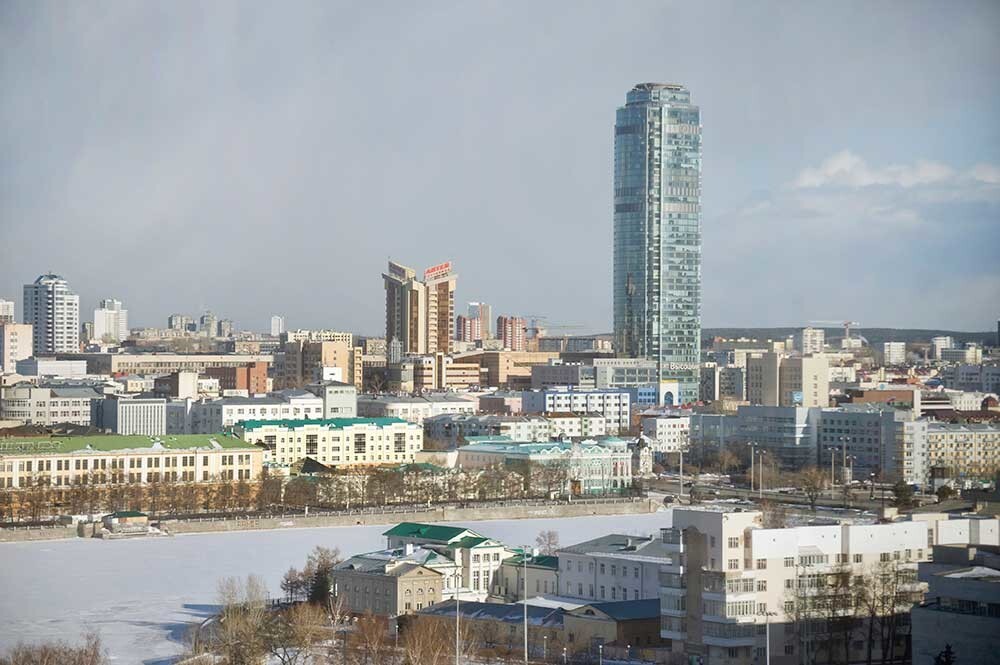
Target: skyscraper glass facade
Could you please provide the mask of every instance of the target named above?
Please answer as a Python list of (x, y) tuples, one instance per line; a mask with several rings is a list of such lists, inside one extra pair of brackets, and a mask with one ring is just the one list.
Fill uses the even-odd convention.
[(689, 91), (681, 85), (646, 83), (635, 85), (616, 114), (614, 149), (614, 242), (613, 311), (616, 352), (623, 356), (656, 360), (661, 383), (677, 381), (681, 392), (673, 402), (693, 401), (698, 398), (701, 320), (701, 128), (699, 107), (691, 104)]

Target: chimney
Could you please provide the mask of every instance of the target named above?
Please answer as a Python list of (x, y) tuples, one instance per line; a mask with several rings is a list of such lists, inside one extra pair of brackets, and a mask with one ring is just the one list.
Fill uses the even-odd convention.
[(409, 556), (413, 554), (414, 549), (414, 545), (411, 543), (406, 543), (404, 546), (404, 556)]

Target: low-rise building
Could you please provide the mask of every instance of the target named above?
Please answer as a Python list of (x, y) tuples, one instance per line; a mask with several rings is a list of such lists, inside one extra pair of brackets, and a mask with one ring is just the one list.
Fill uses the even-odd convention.
[(546, 443), (517, 443), (498, 437), (491, 441), (478, 441), (458, 449), (458, 465), (463, 468), (483, 468), (497, 466), (507, 466), (525, 471), (537, 465), (556, 465), (566, 471), (560, 478), (560, 487), (551, 489), (572, 495), (605, 494), (625, 491), (632, 487), (632, 454), (627, 442), (619, 439), (589, 440), (578, 442), (557, 441)]
[(453, 444), (462, 443), (469, 437), (494, 436), (507, 436), (516, 441), (549, 441), (552, 437), (552, 424), (548, 419), (541, 416), (511, 416), (489, 415), (442, 414), (423, 419), (423, 425), (426, 438), (433, 441)]
[(541, 595), (553, 595), (558, 593), (558, 556), (529, 554), (526, 561), (523, 554), (518, 554), (503, 561), (498, 574), (499, 592), (494, 598), (500, 602), (514, 602)]
[(548, 389), (537, 391), (524, 391), (522, 399), (522, 409), (524, 413), (600, 413), (606, 420), (606, 425), (608, 433), (617, 434), (627, 430), (630, 426), (630, 413), (631, 401), (629, 391), (620, 389), (592, 390), (573, 390)]
[(185, 433), (215, 433), (231, 427), (241, 421), (274, 420), (321, 419), (323, 414), (323, 399), (309, 392), (302, 390), (285, 390), (253, 397), (228, 397), (212, 400), (201, 400), (191, 404), (190, 421), (191, 431)]
[[(368, 613), (390, 617), (413, 613), (441, 602), (445, 597), (445, 585), (453, 576), (455, 563), (430, 549), (406, 547), (352, 556), (334, 567), (332, 578), (332, 595), (335, 602), (343, 603), (344, 610), (357, 615)], [(449, 589), (450, 597), (454, 596), (454, 589)]]
[(96, 436), (6, 438), (0, 448), (0, 485), (9, 488), (20, 488), (39, 483), (57, 488), (81, 484), (140, 483), (163, 480), (186, 482), (208, 482), (218, 480), (251, 480), (258, 477), (262, 469), (263, 451), (232, 436), (217, 435), (167, 436), (161, 437), (102, 435)]
[(87, 375), (87, 366), (85, 361), (67, 360), (59, 360), (49, 357), (30, 357), (16, 362), (14, 368), (19, 375), (26, 376), (71, 378), (81, 378)]
[(336, 381), (325, 381), (304, 386), (306, 390), (320, 397), (323, 401), (322, 418), (352, 418), (357, 416), (357, 388), (352, 384)]
[(90, 387), (35, 386), (27, 384), (0, 387), (0, 420), (12, 420), (30, 424), (47, 426), (62, 423), (85, 425), (91, 425), (91, 403), (103, 397)]
[[(972, 480), (993, 480), (1000, 467), (1000, 424), (954, 424), (933, 422), (926, 425), (926, 459), (923, 465), (926, 475), (933, 468), (939, 467), (945, 469), (949, 478)], [(921, 478), (920, 484), (924, 485), (929, 482), (929, 474)]]
[(262, 446), (265, 451), (265, 463), (289, 468), (308, 457), (326, 466), (339, 467), (403, 464), (414, 462), (414, 455), (423, 448), (423, 431), (421, 427), (396, 418), (335, 418), (315, 420), (244, 420), (233, 427), (234, 433), (245, 441)]
[(596, 602), (624, 600), (655, 599), (659, 597), (659, 567), (672, 562), (672, 556), (659, 538), (651, 536), (644, 537), (621, 534), (611, 534), (559, 549), (557, 553), (559, 565), (559, 596), (582, 599)]
[(685, 415), (667, 415), (663, 416), (647, 417), (642, 419), (642, 432), (650, 440), (650, 444), (656, 457), (661, 457), (665, 454), (688, 450), (690, 440), (690, 417)]
[(382, 395), (366, 395), (358, 397), (358, 415), (362, 417), (388, 417), (399, 418), (421, 425), (424, 419), (443, 414), (475, 414), (477, 407), (476, 399), (452, 394), (428, 395), (417, 397)]

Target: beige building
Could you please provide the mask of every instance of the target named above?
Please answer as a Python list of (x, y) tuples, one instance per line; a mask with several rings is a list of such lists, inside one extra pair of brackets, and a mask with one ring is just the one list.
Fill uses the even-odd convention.
[(413, 462), (415, 454), (423, 448), (423, 428), (396, 418), (333, 418), (320, 420), (268, 420), (239, 422), (233, 430), (242, 440), (264, 447), (264, 463), (289, 467), (308, 457), (324, 465), (334, 467), (364, 466), (390, 464), (395, 465)]
[(181, 371), (194, 371), (200, 374), (213, 367), (240, 367), (259, 362), (271, 364), (274, 356), (267, 354), (196, 354), (150, 353), (121, 354), (105, 353), (57, 353), (56, 358), (63, 360), (87, 360), (87, 373), (99, 375), (158, 375)]
[(514, 389), (531, 389), (532, 367), (536, 365), (547, 365), (552, 360), (559, 359), (559, 352), (555, 351), (534, 352), (526, 351), (501, 351), (478, 351), (455, 358), (464, 363), (478, 363), (480, 367), (485, 369), (485, 385), (491, 387)]
[(450, 261), (425, 269), (423, 282), (417, 279), (416, 271), (391, 260), (383, 277), (386, 294), (386, 341), (399, 340), (404, 354), (452, 353), (452, 332), (454, 328), (454, 297), (457, 275), (453, 274)]
[(774, 352), (768, 352), (747, 358), (746, 375), (747, 397), (750, 404), (768, 406), (786, 406), (825, 407), (829, 405), (829, 362), (823, 354), (797, 357), (786, 357)]
[(942, 467), (948, 471), (947, 477), (986, 480), (992, 480), (1000, 470), (1000, 424), (956, 424), (932, 422), (927, 425), (927, 456), (926, 467), (928, 471), (935, 467)]
[(17, 488), (40, 483), (56, 487), (73, 485), (85, 482), (92, 484), (119, 483), (145, 483), (155, 480), (172, 480), (184, 482), (207, 482), (217, 480), (251, 480), (258, 477), (262, 469), (263, 451), (231, 436), (214, 435), (163, 436), (159, 437), (104, 435), (100, 436), (19, 438), (4, 439), (0, 446), (0, 487)]
[(362, 348), (353, 346), (345, 341), (298, 341), (287, 341), (283, 346), (284, 355), (279, 367), (276, 371), (279, 375), (281, 388), (298, 388), (323, 379), (319, 374), (323, 368), (334, 367), (340, 369), (343, 382), (354, 384), (357, 390), (362, 390), (363, 375)]
[(15, 373), (17, 361), (26, 359), (32, 356), (33, 336), (33, 329), (31, 324), (20, 324), (9, 322), (0, 324), (0, 373)]
[(378, 561), (361, 557), (353, 557), (335, 568), (333, 575), (333, 597), (335, 602), (342, 602), (346, 610), (354, 614), (363, 614), (370, 612), (375, 615), (394, 616), (412, 613), (440, 602), (442, 598), (443, 574), (437, 570), (405, 560)]

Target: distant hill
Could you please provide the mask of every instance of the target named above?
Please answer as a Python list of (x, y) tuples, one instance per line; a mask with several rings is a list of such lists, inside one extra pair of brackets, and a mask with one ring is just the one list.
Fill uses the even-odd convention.
[[(997, 336), (996, 331), (980, 332), (972, 332), (931, 329), (858, 328), (851, 328), (851, 336), (860, 335), (866, 339), (870, 345), (876, 347), (887, 341), (900, 341), (908, 343), (929, 343), (932, 338), (938, 336), (951, 336), (960, 344), (971, 342), (989, 346), (996, 346)], [(703, 328), (702, 333), (703, 340), (710, 342), (713, 337), (735, 338), (742, 337), (765, 339), (782, 340), (800, 331), (802, 327), (782, 327), (778, 328)], [(843, 337), (843, 329), (839, 327), (824, 327), (827, 339), (838, 339)]]

